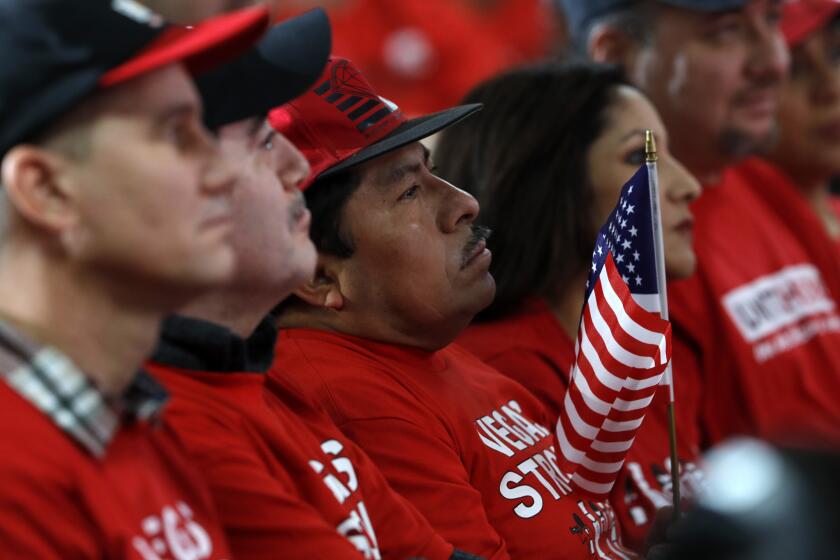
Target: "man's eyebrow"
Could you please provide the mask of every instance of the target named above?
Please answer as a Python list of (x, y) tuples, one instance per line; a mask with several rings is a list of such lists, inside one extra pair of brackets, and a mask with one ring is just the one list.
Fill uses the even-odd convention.
[(374, 182), (383, 190), (392, 185), (400, 182), (404, 179), (406, 175), (419, 173), (421, 169), (428, 161), (430, 153), (428, 149), (421, 144), (424, 156), (424, 163), (408, 163), (398, 164), (388, 169), (384, 170), (375, 177)]
[(262, 128), (265, 120), (259, 117), (253, 117), (248, 120), (247, 135), (250, 138), (255, 136)]
[(155, 114), (154, 122), (158, 125), (164, 124), (173, 119), (188, 117), (198, 114), (199, 108), (195, 103), (187, 101), (165, 107)]

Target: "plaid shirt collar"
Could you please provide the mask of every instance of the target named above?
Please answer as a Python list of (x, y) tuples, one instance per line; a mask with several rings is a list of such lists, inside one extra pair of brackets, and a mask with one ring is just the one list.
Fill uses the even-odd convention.
[(96, 457), (103, 458), (122, 421), (151, 421), (157, 419), (167, 399), (167, 392), (152, 378), (141, 370), (121, 398), (107, 398), (68, 357), (55, 348), (40, 345), (5, 323), (0, 322), (0, 375), (7, 384), (53, 421), (61, 429)]

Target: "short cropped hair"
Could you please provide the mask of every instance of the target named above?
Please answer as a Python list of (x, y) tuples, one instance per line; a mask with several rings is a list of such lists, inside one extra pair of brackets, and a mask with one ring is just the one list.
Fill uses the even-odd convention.
[(305, 192), (305, 198), (312, 217), (310, 229), (310, 236), (318, 252), (344, 259), (352, 256), (355, 249), (352, 237), (343, 222), (344, 209), (349, 199), (361, 184), (362, 174), (355, 168), (351, 168), (328, 177), (316, 179)]
[(488, 243), (494, 255), (490, 270), (496, 281), (497, 289), (495, 301), (477, 317), (478, 321), (499, 318), (515, 311), (526, 298), (537, 296), (553, 302), (587, 267), (597, 231), (594, 200), (587, 167), (587, 151), (605, 128), (606, 114), (618, 87), (627, 83), (623, 73), (616, 67), (583, 62), (558, 62), (514, 69), (481, 84), (464, 98), (465, 103), (484, 103), (484, 111), (445, 130), (437, 145), (435, 160), (441, 176), (476, 196), (482, 207), (477, 221), (494, 232)]

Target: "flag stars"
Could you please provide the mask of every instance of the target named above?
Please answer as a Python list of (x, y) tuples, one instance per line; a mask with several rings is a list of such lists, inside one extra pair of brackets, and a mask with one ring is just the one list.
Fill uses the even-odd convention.
[(599, 256), (603, 255), (603, 250), (601, 245), (598, 245), (597, 248), (597, 252)]
[(629, 232), (632, 237), (636, 237), (638, 232), (637, 227), (636, 229), (633, 225), (629, 231)]
[[(619, 253), (616, 257), (615, 261), (617, 262), (615, 263), (623, 263), (625, 259), (623, 254), (621, 254)], [(632, 270), (631, 271), (632, 273)]]
[(624, 283), (627, 284), (629, 283), (629, 278), (625, 275), (623, 275), (621, 276)]
[(633, 214), (634, 212), (634, 206), (632, 205), (630, 205), (626, 207), (626, 210), (628, 214)]
[(641, 277), (637, 275), (634, 280), (635, 280), (636, 286), (641, 285), (642, 281), (642, 279)]
[(621, 222), (621, 227), (622, 229), (626, 228), (627, 224), (627, 220), (626, 219), (622, 219)]
[(631, 243), (629, 240), (625, 240), (621, 245), (623, 249), (628, 250), (631, 248)]
[(628, 263), (627, 266), (627, 270), (631, 273), (635, 273), (635, 265), (632, 263)]
[(596, 264), (593, 260), (592, 264), (591, 269), (593, 273), (596, 272), (597, 268)]
[(639, 261), (640, 259), (640, 254), (636, 251), (634, 251), (633, 256), (635, 261)]

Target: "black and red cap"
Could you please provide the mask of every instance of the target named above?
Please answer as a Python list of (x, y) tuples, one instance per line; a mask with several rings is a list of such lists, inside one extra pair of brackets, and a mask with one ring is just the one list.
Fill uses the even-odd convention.
[(160, 16), (133, 0), (0, 0), (0, 95), (0, 157), (16, 144), (28, 140), (96, 89), (111, 87), (170, 64), (181, 62), (194, 74), (199, 74), (236, 57), (252, 46), (263, 34), (269, 22), (268, 8), (260, 6), (212, 18), (189, 28), (169, 25)]
[(464, 105), (408, 120), (396, 104), (378, 95), (361, 72), (348, 59), (331, 57), (324, 73), (311, 89), (296, 99), (270, 112), (269, 121), (273, 128), (288, 138), (306, 157), (312, 169), (311, 178), (300, 187), (305, 190), (315, 179), (340, 172), (425, 138), (482, 109), (482, 104)]

